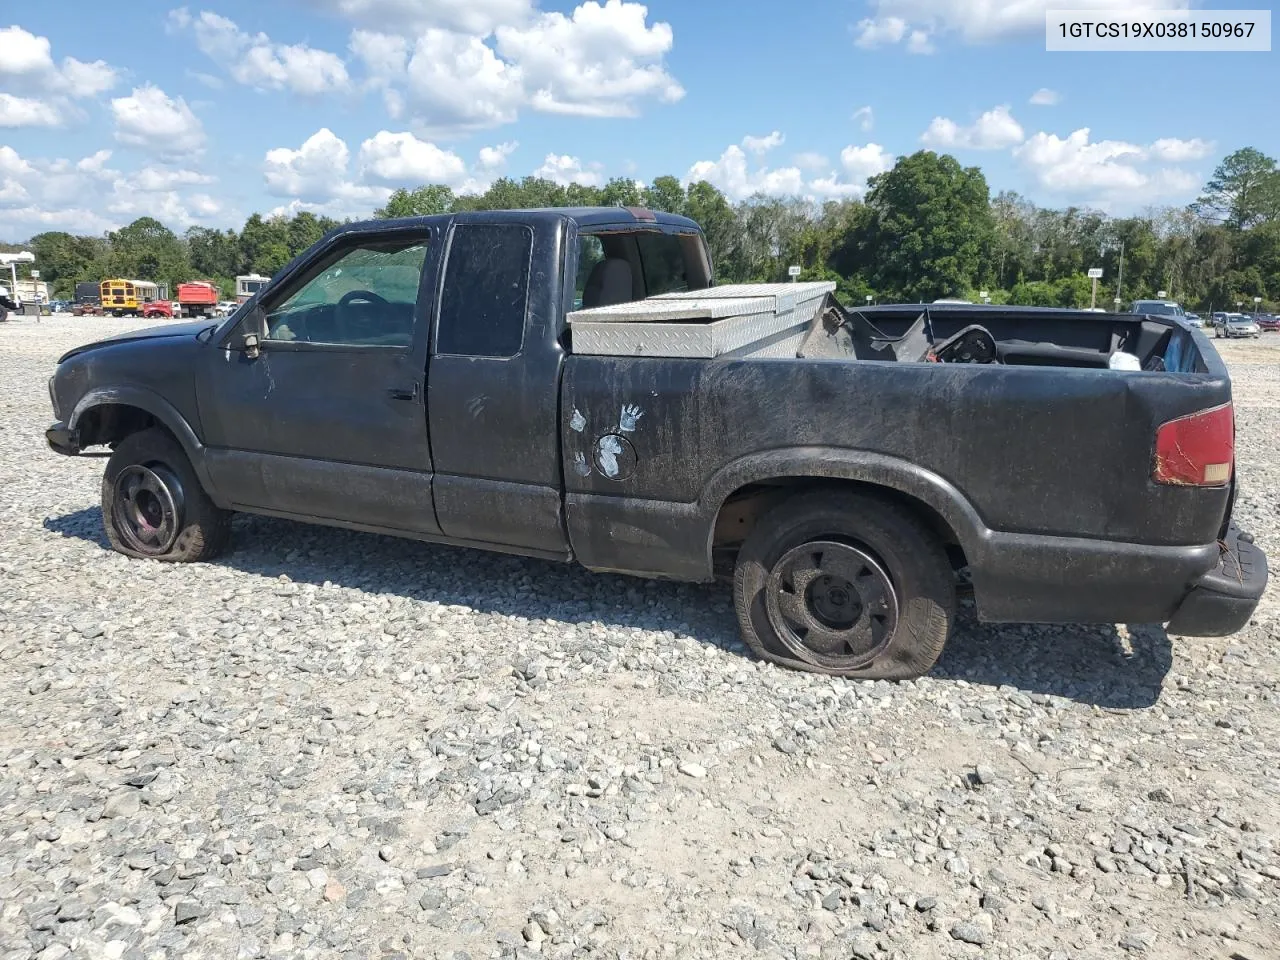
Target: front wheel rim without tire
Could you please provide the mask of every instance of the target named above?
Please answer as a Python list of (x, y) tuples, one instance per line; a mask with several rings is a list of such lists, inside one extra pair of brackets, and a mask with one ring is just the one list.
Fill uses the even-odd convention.
[(871, 662), (891, 642), (898, 623), (899, 605), (897, 593), (891, 578), (876, 559), (858, 546), (835, 541), (812, 541), (787, 551), (771, 566), (766, 589), (766, 611), (777, 636), (790, 653), (802, 661), (830, 670), (849, 671)]
[(173, 548), (181, 531), (183, 495), (180, 481), (174, 473), (161, 464), (151, 466), (131, 465), (121, 471), (115, 482), (112, 509), (114, 525), (125, 545), (135, 552), (149, 556), (162, 556)]

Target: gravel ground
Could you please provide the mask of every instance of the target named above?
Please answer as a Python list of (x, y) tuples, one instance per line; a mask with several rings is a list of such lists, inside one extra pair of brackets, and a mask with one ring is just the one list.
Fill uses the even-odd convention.
[[(62, 349), (141, 322), (59, 318), (0, 326), (0, 958), (477, 957), (1100, 958), (1128, 954), (1195, 959), (1280, 957), (1280, 784), (1278, 780), (1280, 591), (1274, 582), (1254, 623), (1233, 638), (1182, 640), (1157, 627), (1067, 628), (980, 625), (967, 615), (929, 678), (903, 684), (836, 682), (758, 664), (738, 641), (727, 590), (591, 575), (574, 568), (239, 516), (233, 553), (213, 564), (175, 567), (129, 560), (106, 549), (97, 501), (102, 458), (63, 458), (46, 451), (47, 379)], [(1236, 384), (1242, 490), (1236, 514), (1280, 558), (1280, 335), (1255, 344), (1223, 344)]]

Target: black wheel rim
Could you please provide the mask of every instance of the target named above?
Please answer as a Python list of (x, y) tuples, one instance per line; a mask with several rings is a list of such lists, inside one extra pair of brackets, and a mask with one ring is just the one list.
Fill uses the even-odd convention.
[(835, 541), (813, 541), (787, 551), (770, 570), (766, 593), (766, 606), (770, 622), (784, 646), (799, 660), (833, 670), (852, 670), (872, 660), (891, 640), (897, 627), (899, 604), (894, 584), (880, 563), (862, 548)]
[(114, 526), (127, 546), (138, 553), (154, 556), (164, 555), (174, 546), (181, 529), (183, 496), (180, 483), (175, 475), (163, 465), (132, 465), (125, 468), (116, 478), (112, 503)]

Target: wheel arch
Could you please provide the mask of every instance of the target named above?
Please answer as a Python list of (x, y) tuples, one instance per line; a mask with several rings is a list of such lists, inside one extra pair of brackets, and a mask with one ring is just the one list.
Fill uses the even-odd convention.
[(953, 484), (935, 473), (904, 460), (875, 453), (826, 448), (804, 447), (777, 450), (742, 458), (719, 470), (708, 484), (701, 502), (709, 524), (706, 548), (708, 560), (715, 569), (718, 550), (722, 561), (746, 536), (760, 515), (772, 505), (807, 489), (842, 487), (883, 497), (912, 511), (945, 543), (958, 548), (963, 559), (977, 554), (989, 532), (976, 509)]
[(201, 484), (215, 502), (219, 501), (206, 468), (203, 445), (189, 422), (168, 400), (145, 388), (125, 386), (93, 389), (86, 393), (76, 405), (68, 421), (68, 428), (78, 432), (81, 448), (103, 444), (114, 444), (133, 433), (153, 427), (163, 428), (179, 443), (191, 464)]

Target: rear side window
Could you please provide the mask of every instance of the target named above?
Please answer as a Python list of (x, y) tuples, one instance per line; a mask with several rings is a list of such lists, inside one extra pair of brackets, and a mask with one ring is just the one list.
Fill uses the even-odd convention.
[(526, 321), (528, 285), (533, 231), (526, 226), (501, 224), (466, 224), (455, 226), (450, 243), (440, 311), (436, 350), (438, 354), (502, 358), (515, 356), (521, 349)]

